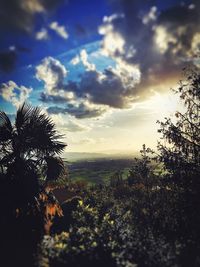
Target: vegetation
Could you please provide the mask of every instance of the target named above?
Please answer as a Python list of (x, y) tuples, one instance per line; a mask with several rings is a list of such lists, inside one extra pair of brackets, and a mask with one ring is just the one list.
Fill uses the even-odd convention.
[[(13, 125), (7, 115), (3, 112), (0, 113), (0, 165), (1, 169), (0, 178), (0, 202), (3, 203), (1, 210), (1, 218), (0, 223), (1, 237), (5, 240), (4, 247), (7, 248), (12, 244), (17, 257), (18, 252), (17, 248), (19, 247), (18, 240), (27, 240), (21, 243), (26, 251), (27, 246), (26, 241), (30, 240), (32, 246), (36, 245), (38, 241), (44, 233), (44, 227), (52, 213), (60, 213), (61, 211), (55, 198), (47, 190), (49, 183), (53, 180), (61, 177), (64, 173), (65, 169), (62, 160), (56, 156), (63, 151), (65, 144), (59, 141), (60, 136), (56, 133), (55, 126), (50, 119), (37, 108), (32, 108), (24, 103), (18, 110), (14, 124)], [(15, 262), (15, 257), (10, 258)]]
[[(68, 182), (66, 192), (72, 192), (61, 206), (63, 215), (59, 217), (59, 206), (47, 192), (47, 188), (51, 188), (47, 182), (64, 175), (62, 161), (54, 156), (63, 150), (64, 144), (58, 141), (58, 136), (51, 121), (37, 109), (22, 106), (16, 115), (23, 118), (23, 127), (12, 126), (5, 114), (1, 113), (2, 124), (0, 130), (2, 152), (1, 161), (1, 187), (5, 205), (4, 216), (7, 223), (27, 225), (27, 221), (20, 218), (31, 218), (31, 224), (27, 226), (29, 237), (32, 232), (39, 233), (42, 238), (37, 240), (38, 245), (36, 266), (44, 267), (81, 266), (118, 266), (143, 267), (172, 266), (177, 267), (200, 266), (200, 198), (200, 182), (199, 178), (200, 168), (200, 73), (195, 69), (185, 71), (185, 78), (174, 92), (178, 94), (185, 107), (185, 112), (176, 112), (174, 120), (168, 118), (163, 122), (159, 122), (162, 137), (156, 153), (144, 145), (141, 151), (141, 157), (135, 160), (130, 167), (127, 177), (122, 177), (122, 172), (119, 170), (111, 175), (109, 184), (99, 184), (88, 187), (84, 183)], [(50, 224), (49, 231), (44, 232), (40, 230), (42, 223), (38, 224), (38, 218), (48, 218)], [(40, 146), (36, 146), (40, 139), (33, 139), (45, 133), (49, 141)], [(27, 124), (32, 124), (37, 120), (34, 129), (41, 128), (40, 132), (35, 131), (33, 136), (29, 133)], [(44, 213), (44, 201), (48, 203), (50, 213)], [(11, 229), (3, 224), (4, 218), (1, 222), (1, 229)], [(37, 121), (39, 115), (41, 121), (45, 120), (44, 124)], [(24, 140), (23, 145), (16, 140)], [(53, 165), (58, 167), (50, 170)], [(13, 232), (13, 236), (16, 231), (15, 226)], [(41, 163), (38, 169), (38, 161)], [(37, 116), (32, 115), (36, 112)]]
[(68, 168), (69, 172), (69, 179), (72, 181), (86, 181), (89, 185), (104, 184), (108, 185), (110, 182), (110, 178), (117, 172), (121, 172), (124, 179), (126, 177), (131, 165), (132, 165), (134, 161), (133, 159), (123, 158), (117, 158), (113, 159), (105, 158), (105, 159), (83, 160), (76, 161), (72, 162), (69, 162), (66, 164)]

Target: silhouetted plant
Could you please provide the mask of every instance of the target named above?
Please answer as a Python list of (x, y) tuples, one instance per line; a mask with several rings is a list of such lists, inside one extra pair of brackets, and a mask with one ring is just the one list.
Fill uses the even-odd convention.
[(184, 69), (185, 79), (179, 83), (179, 87), (174, 92), (179, 95), (181, 102), (184, 107), (184, 112), (177, 111), (175, 114), (175, 121), (167, 117), (164, 122), (159, 122), (160, 126), (159, 132), (162, 134), (162, 138), (168, 143), (158, 143), (158, 149), (161, 154), (159, 158), (164, 165), (168, 172), (168, 177), (167, 186), (172, 193), (175, 228), (174, 236), (176, 235), (184, 241), (185, 245), (184, 244), (183, 262), (185, 261), (186, 266), (191, 265), (193, 267), (200, 251), (200, 214), (199, 210), (200, 202), (199, 196), (200, 192), (200, 114), (200, 74), (199, 70), (193, 68), (191, 69)]
[(120, 171), (116, 171), (110, 178), (110, 185), (111, 187), (115, 187), (120, 185), (123, 184), (122, 172)]
[(146, 148), (146, 147), (145, 143), (142, 148), (142, 150), (140, 150), (141, 158), (135, 158), (135, 161), (133, 165), (129, 171), (128, 180), (129, 185), (137, 184), (141, 184), (146, 187), (152, 186), (152, 183), (154, 179), (153, 176), (156, 176), (153, 174), (152, 161), (152, 157), (150, 157), (150, 154), (154, 153), (153, 152), (150, 148)]
[(9, 118), (4, 112), (0, 112), (0, 165), (1, 169), (0, 178), (0, 202), (2, 205), (1, 211), (0, 228), (2, 235), (7, 240), (14, 240), (16, 242), (23, 238), (31, 241), (32, 239), (37, 240), (44, 230), (44, 225), (49, 220), (52, 215), (60, 212), (58, 203), (54, 197), (46, 190), (48, 183), (58, 178), (64, 174), (64, 165), (61, 159), (57, 157), (65, 148), (65, 144), (59, 141), (62, 136), (57, 134), (54, 124), (48, 116), (41, 112), (38, 107), (32, 107), (24, 103), (17, 111), (15, 122), (12, 124)]
[(185, 80), (179, 82), (179, 87), (173, 91), (179, 95), (181, 101), (185, 107), (185, 111), (182, 112), (178, 111), (175, 114), (176, 119), (175, 123), (171, 118), (166, 118), (164, 122), (159, 122), (160, 126), (159, 132), (162, 134), (162, 138), (168, 142), (168, 146), (164, 145), (160, 142), (157, 147), (161, 153), (160, 160), (164, 162), (165, 166), (176, 178), (176, 183), (186, 188), (200, 189), (200, 180), (198, 178), (200, 171), (200, 74), (198, 70), (194, 69), (185, 69)]

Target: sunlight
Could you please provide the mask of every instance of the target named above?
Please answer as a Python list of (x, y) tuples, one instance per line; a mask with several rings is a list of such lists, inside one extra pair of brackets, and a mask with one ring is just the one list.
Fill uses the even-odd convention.
[(157, 119), (166, 117), (171, 116), (173, 116), (176, 111), (182, 109), (182, 106), (179, 99), (178, 95), (173, 94), (173, 92), (163, 94), (156, 92), (154, 92), (154, 94), (146, 103), (146, 107), (147, 107), (153, 110)]

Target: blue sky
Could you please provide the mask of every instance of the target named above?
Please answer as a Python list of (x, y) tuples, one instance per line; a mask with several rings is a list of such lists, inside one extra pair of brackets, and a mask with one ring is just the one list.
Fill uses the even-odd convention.
[(199, 67), (199, 63), (195, 56), (198, 52), (200, 45), (200, 5), (198, 1), (174, 1), (104, 0), (100, 1), (84, 0), (53, 0), (47, 3), (40, 0), (19, 0), (14, 3), (10, 0), (2, 0), (0, 4), (0, 32), (1, 36), (0, 49), (0, 101), (1, 109), (13, 116), (18, 106), (25, 101), (41, 107), (54, 121), (59, 131), (65, 134), (65, 139), (68, 144), (68, 151), (92, 152), (109, 151), (136, 152), (143, 143), (155, 147), (158, 138), (156, 120), (172, 114), (178, 107), (177, 98), (171, 94), (169, 88), (176, 86), (178, 81), (181, 77), (181, 69), (188, 64)]

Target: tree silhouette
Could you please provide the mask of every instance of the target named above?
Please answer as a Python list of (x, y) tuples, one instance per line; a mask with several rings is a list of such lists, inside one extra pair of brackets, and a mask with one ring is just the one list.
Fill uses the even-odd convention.
[(176, 120), (172, 121), (169, 117), (164, 122), (160, 122), (160, 127), (159, 131), (162, 135), (162, 139), (167, 140), (168, 145), (161, 143), (158, 144), (158, 148), (160, 152), (160, 158), (168, 172), (168, 185), (167, 185), (172, 192), (173, 206), (169, 209), (174, 210), (174, 222), (176, 222), (175, 230), (176, 234), (185, 244), (185, 249), (182, 261), (185, 265), (183, 266), (196, 266), (194, 262), (197, 260), (200, 250), (200, 211), (199, 213), (200, 200), (199, 196), (200, 192), (200, 112), (200, 74), (198, 69), (184, 69), (185, 79), (179, 83), (178, 89), (173, 91), (179, 95), (181, 101), (184, 105), (184, 111), (182, 112), (177, 111), (175, 114)]
[(158, 148), (161, 153), (160, 159), (165, 165), (168, 171), (173, 174), (174, 182), (186, 189), (200, 190), (200, 181), (199, 177), (200, 169), (200, 74), (198, 70), (194, 69), (184, 69), (185, 79), (179, 83), (179, 88), (173, 91), (180, 96), (181, 101), (184, 105), (186, 111), (182, 112), (177, 111), (175, 114), (176, 120), (174, 123), (171, 118), (166, 118), (164, 122), (160, 122), (160, 127), (159, 131), (162, 135), (162, 138), (168, 142), (169, 146), (164, 145), (161, 143), (158, 144)]
[(2, 203), (0, 224), (1, 231), (7, 229), (15, 235), (22, 230), (23, 234), (27, 231), (27, 234), (34, 231), (39, 235), (43, 230), (44, 223), (54, 214), (60, 210), (54, 197), (46, 190), (48, 183), (62, 176), (65, 172), (65, 167), (59, 155), (64, 149), (66, 145), (59, 140), (62, 136), (58, 134), (53, 123), (50, 118), (46, 115), (37, 107), (32, 107), (24, 103), (17, 111), (15, 122), (12, 124), (9, 118), (4, 112), (0, 112), (0, 192), (0, 203)]

